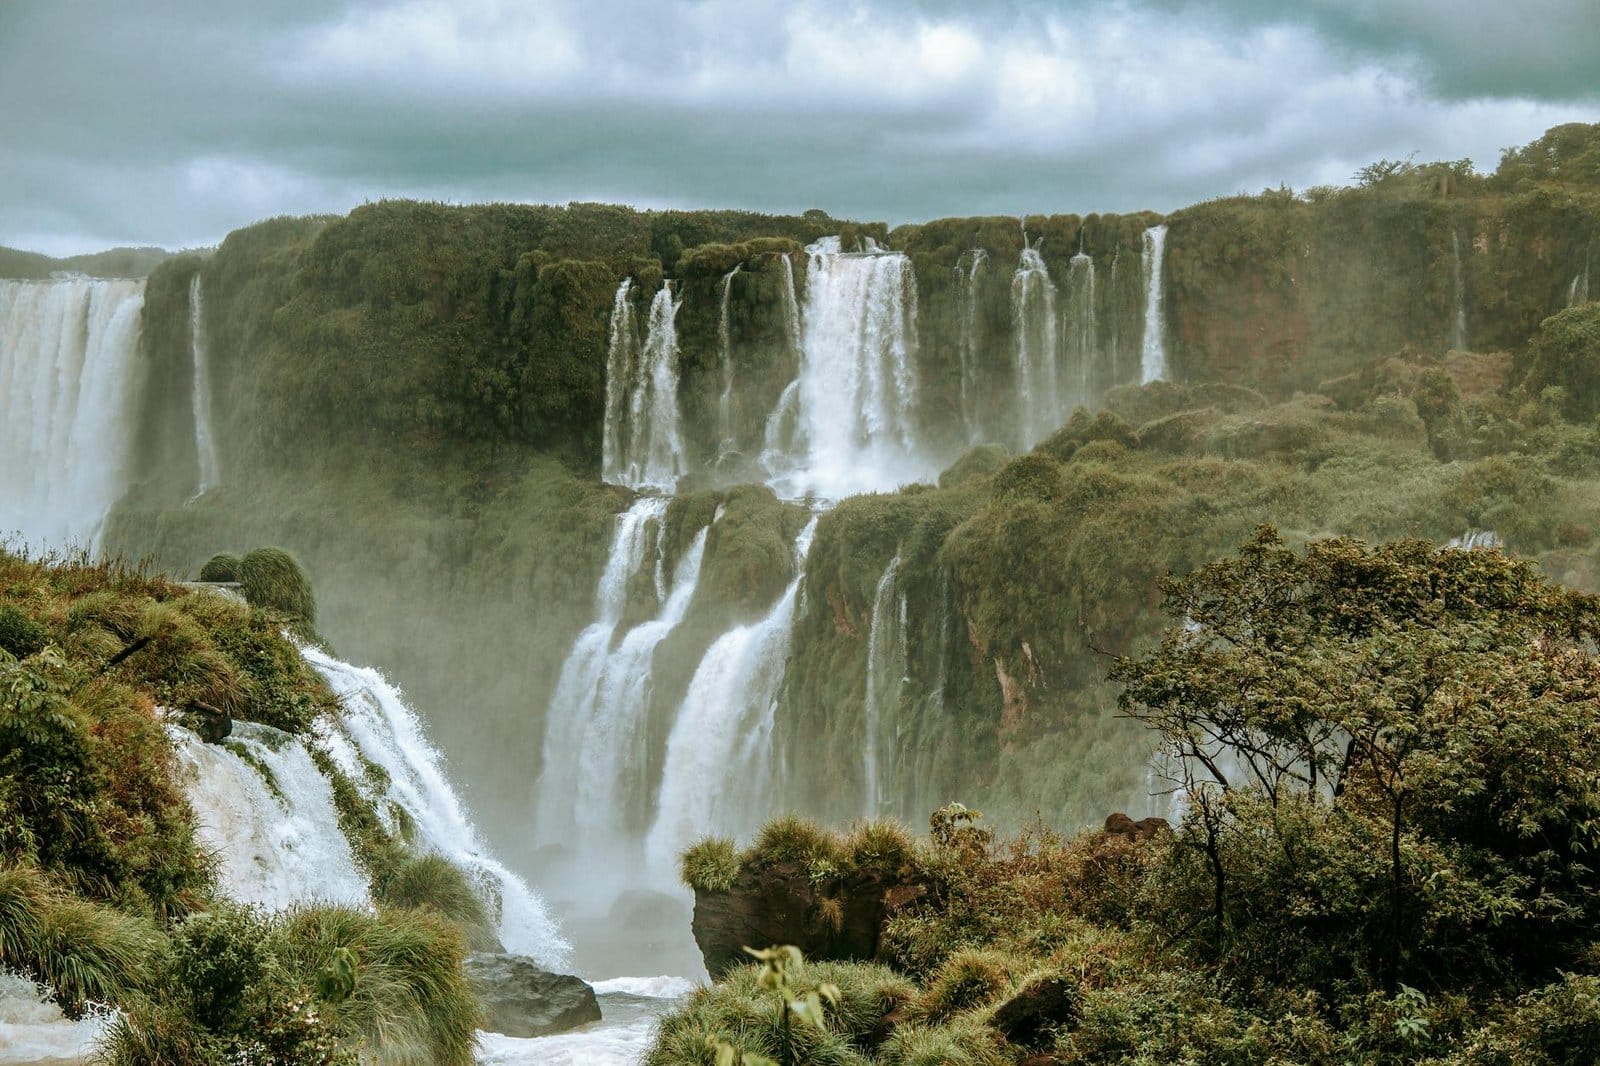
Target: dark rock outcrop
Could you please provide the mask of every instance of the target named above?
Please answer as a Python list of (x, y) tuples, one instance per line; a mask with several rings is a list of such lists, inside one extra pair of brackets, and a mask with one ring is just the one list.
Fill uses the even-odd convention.
[(696, 891), (692, 931), (709, 973), (716, 979), (749, 959), (742, 949), (791, 944), (800, 948), (809, 960), (867, 961), (876, 958), (883, 926), (894, 913), (924, 895), (924, 888), (871, 870), (814, 884), (802, 862), (786, 862), (762, 868), (743, 867), (730, 890), (723, 892)]
[(1063, 976), (1044, 978), (1030, 982), (995, 1010), (989, 1024), (1011, 1044), (1020, 1047), (1034, 1049), (1048, 1046), (1054, 1029), (1073, 1025), (1077, 1021), (1079, 1008), (1079, 990), (1077, 984)]
[(601, 1019), (601, 1012), (592, 987), (576, 977), (548, 972), (523, 956), (497, 953), (474, 953), (465, 962), (466, 973), (485, 1014), (485, 1029), (513, 1037), (529, 1038), (563, 1032)]
[(1125, 813), (1117, 812), (1108, 816), (1105, 822), (1103, 831), (1105, 835), (1122, 837), (1133, 842), (1142, 842), (1170, 829), (1168, 820), (1157, 817), (1149, 817), (1135, 821)]

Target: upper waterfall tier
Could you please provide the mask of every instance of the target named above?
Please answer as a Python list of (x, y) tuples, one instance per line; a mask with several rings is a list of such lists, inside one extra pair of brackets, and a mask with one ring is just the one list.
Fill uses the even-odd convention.
[(16, 535), (29, 544), (93, 546), (108, 511), (127, 487), (131, 446), (144, 381), (136, 355), (145, 285), (143, 281), (78, 278), (44, 282), (0, 281), (0, 538)]
[(936, 465), (925, 453), (918, 429), (917, 302), (915, 275), (908, 256), (876, 250), (847, 254), (836, 236), (809, 245), (799, 370), (793, 391), (784, 400), (793, 403), (793, 434), (785, 450), (770, 449), (766, 458), (774, 487), (789, 497), (811, 494), (832, 498), (884, 489), (930, 476)]
[(607, 361), (607, 388), (603, 464), (605, 479), (638, 488), (671, 489), (685, 470), (684, 447), (680, 428), (678, 346), (676, 319), (682, 300), (674, 295), (672, 283), (665, 283), (652, 299), (643, 337), (638, 334), (633, 307), (633, 282), (627, 278), (614, 296)]

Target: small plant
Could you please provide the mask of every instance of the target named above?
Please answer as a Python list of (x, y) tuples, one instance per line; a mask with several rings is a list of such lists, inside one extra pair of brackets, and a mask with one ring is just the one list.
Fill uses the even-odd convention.
[(780, 1000), (778, 1008), (779, 1059), (775, 1060), (755, 1053), (741, 1051), (725, 1041), (711, 1038), (707, 1047), (714, 1052), (717, 1066), (792, 1066), (798, 1062), (791, 1026), (794, 1021), (823, 1031), (827, 1029), (824, 1002), (836, 1008), (842, 995), (837, 985), (825, 981), (809, 989), (801, 987), (800, 976), (805, 964), (802, 952), (791, 944), (760, 950), (744, 947), (745, 951), (760, 963), (757, 978), (758, 985), (777, 994)]

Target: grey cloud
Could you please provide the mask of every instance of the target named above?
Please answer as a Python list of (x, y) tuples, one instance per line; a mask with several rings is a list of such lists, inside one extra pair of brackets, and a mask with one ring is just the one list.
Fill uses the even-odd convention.
[[(1542, 104), (1530, 88), (1457, 99), (1418, 71), (1417, 33), (1449, 34), (1427, 20), (1429, 0), (1409, 0), (1399, 15), (1327, 2), (1294, 22), (1244, 3), (1115, 8), (1011, 2), (982, 9), (952, 3), (804, 6), (816, 18), (849, 17), (821, 47), (871, 47), (843, 76), (793, 67), (789, 4), (712, 0), (680, 5), (553, 1), (542, 10), (572, 23), (578, 67), (525, 77), (522, 54), (497, 56), (498, 67), (445, 53), (433, 66), (389, 57), (393, 42), (360, 36), (381, 7), (273, 0), (268, 3), (24, 4), (0, 6), (0, 97), (29, 103), (0, 111), (0, 240), (64, 252), (112, 243), (198, 244), (268, 214), (345, 210), (365, 199), (406, 194), (459, 201), (609, 199), (649, 206), (725, 206), (787, 211), (819, 206), (838, 214), (897, 222), (953, 214), (1166, 209), (1218, 194), (1341, 179), (1379, 156), (1474, 157), (1491, 166), (1499, 148), (1530, 139), (1551, 123), (1600, 117), (1591, 93), (1556, 94)], [(1094, 91), (1070, 122), (1051, 104), (1031, 111), (1009, 97), (1000, 63), (1032, 64), (1044, 80), (1085, 78)], [(953, 22), (955, 48), (988, 48), (978, 71), (954, 58), (946, 79), (897, 46), (940, 18)], [(355, 27), (355, 56), (318, 52), (338, 26)], [(486, 20), (515, 18), (516, 4), (486, 12)], [(1129, 18), (1097, 36), (1095, 19)]]

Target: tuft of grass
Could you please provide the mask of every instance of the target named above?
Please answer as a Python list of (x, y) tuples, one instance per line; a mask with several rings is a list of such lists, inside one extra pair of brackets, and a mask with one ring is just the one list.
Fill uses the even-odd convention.
[(915, 1016), (925, 1021), (937, 1023), (946, 1021), (957, 1014), (990, 1004), (1012, 988), (1017, 978), (1030, 970), (1033, 965), (1025, 960), (998, 951), (982, 949), (964, 949), (951, 955), (937, 970), (914, 1007)]
[(898, 1028), (881, 1047), (878, 1061), (886, 1066), (1001, 1066), (1013, 1060), (999, 1049), (995, 1035), (983, 1025), (973, 1020), (962, 1020), (949, 1025), (932, 1028), (912, 1026)]
[(842, 846), (837, 836), (812, 819), (791, 814), (772, 819), (761, 828), (753, 845), (743, 858), (746, 863), (759, 866), (770, 866), (788, 862), (798, 862), (811, 866), (830, 864), (836, 868), (842, 865)]
[(118, 1005), (129, 1003), (151, 986), (159, 958), (165, 950), (165, 938), (151, 922), (87, 900), (66, 895), (55, 888), (39, 870), (31, 866), (0, 864), (0, 969), (17, 971), (46, 985), (69, 1014), (77, 1014), (89, 1001)]
[(488, 930), (491, 924), (490, 912), (483, 897), (463, 870), (441, 855), (408, 853), (388, 864), (373, 878), (372, 891), (375, 902), (393, 908), (428, 911), (456, 924), (471, 933)]
[(858, 870), (876, 870), (894, 876), (917, 865), (918, 847), (914, 835), (903, 823), (892, 819), (876, 819), (855, 824), (844, 839), (842, 847), (846, 866)]
[(30, 617), (17, 607), (10, 605), (0, 605), (0, 649), (19, 659), (24, 659), (43, 649), (49, 637), (49, 631), (44, 625)]
[(309, 579), (296, 559), (286, 551), (273, 547), (262, 547), (248, 553), (239, 561), (238, 578), (244, 596), (252, 605), (281, 613), (289, 619), (293, 632), (309, 640), (316, 639), (316, 602)]
[(739, 854), (732, 840), (718, 837), (705, 837), (691, 845), (683, 854), (680, 861), (680, 876), (683, 883), (695, 891), (714, 893), (730, 891), (740, 870)]
[(203, 582), (238, 582), (240, 578), (241, 558), (230, 553), (219, 553), (212, 556), (200, 569), (198, 579)]
[(309, 982), (328, 969), (339, 949), (344, 948), (358, 960), (354, 990), (341, 1002), (324, 1006), (334, 1030), (347, 1045), (363, 1047), (363, 1060), (382, 1066), (471, 1066), (481, 1013), (462, 966), (466, 949), (460, 930), (439, 916), (420, 910), (386, 910), (373, 915), (344, 906), (299, 907), (286, 913), (276, 935), (275, 951), (289, 972)]

